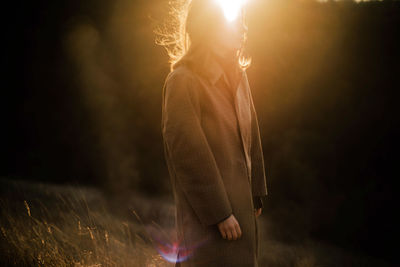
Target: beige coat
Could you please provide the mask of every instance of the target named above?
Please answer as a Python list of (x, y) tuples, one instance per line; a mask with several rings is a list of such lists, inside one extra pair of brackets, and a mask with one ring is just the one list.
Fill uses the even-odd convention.
[[(206, 72), (199, 73), (194, 71), (186, 65), (181, 65), (167, 75), (163, 89), (162, 128), (165, 156), (172, 184), (176, 207), (176, 225), (180, 248), (176, 266), (258, 266), (257, 260), (259, 249), (258, 223), (254, 213), (252, 196), (267, 196), (266, 178), (258, 122), (250, 90), (246, 72), (237, 67), (238, 81), (237, 86), (226, 86), (229, 79), (213, 56), (208, 55), (205, 61), (208, 67)], [(242, 231), (242, 238), (235, 240), (223, 239), (216, 224), (231, 213), (237, 218)]]

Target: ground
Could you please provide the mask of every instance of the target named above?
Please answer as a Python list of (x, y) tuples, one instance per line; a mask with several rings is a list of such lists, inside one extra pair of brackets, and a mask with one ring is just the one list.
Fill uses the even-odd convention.
[[(0, 225), (1, 229), (0, 238), (0, 266), (172, 266), (176, 249), (179, 244), (175, 243), (174, 220), (174, 207), (172, 198), (151, 198), (137, 192), (121, 197), (109, 197), (96, 188), (80, 186), (54, 185), (22, 181), (13, 181), (3, 178), (0, 182), (0, 200), (1, 210)], [(356, 255), (329, 244), (307, 238), (294, 244), (270, 239), (268, 233), (269, 229), (276, 229), (268, 219), (266, 210), (259, 218), (261, 239), (259, 266), (288, 266), (303, 267), (326, 266), (389, 266), (376, 259), (372, 259), (365, 255)]]

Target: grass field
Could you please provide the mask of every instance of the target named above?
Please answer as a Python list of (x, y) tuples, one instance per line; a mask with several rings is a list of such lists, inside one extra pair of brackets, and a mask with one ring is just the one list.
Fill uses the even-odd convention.
[[(153, 199), (134, 192), (127, 197), (108, 197), (93, 187), (50, 185), (1, 179), (0, 208), (1, 249), (0, 266), (173, 266), (175, 233), (174, 228), (174, 205), (171, 199)], [(266, 213), (259, 218), (262, 240), (261, 245), (260, 266), (289, 266), (302, 267), (325, 266), (390, 266), (384, 262), (361, 255), (356, 255), (339, 248), (308, 239), (296, 244), (288, 244), (269, 238), (268, 230), (272, 229)]]

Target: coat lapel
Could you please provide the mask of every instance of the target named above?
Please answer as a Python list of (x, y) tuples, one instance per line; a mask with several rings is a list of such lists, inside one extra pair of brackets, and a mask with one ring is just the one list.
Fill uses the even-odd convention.
[(233, 92), (234, 98), (234, 103), (236, 115), (242, 147), (242, 149), (245, 157), (249, 183), (251, 180), (251, 160), (250, 156), (251, 140), (251, 112), (249, 86), (246, 72), (238, 66), (232, 69), (234, 73), (225, 73), (222, 67), (211, 53), (206, 53), (204, 61), (204, 68), (202, 68), (200, 73), (208, 78), (211, 84), (215, 86), (217, 82), (222, 76), (225, 82)]
[(247, 169), (249, 182), (251, 182), (251, 160), (250, 156), (251, 140), (251, 119), (252, 121), (251, 115), (249, 93), (249, 86), (247, 81), (247, 77), (245, 71), (241, 71), (241, 78), (236, 89), (235, 106), (241, 139), (242, 141), (243, 151), (245, 155)]

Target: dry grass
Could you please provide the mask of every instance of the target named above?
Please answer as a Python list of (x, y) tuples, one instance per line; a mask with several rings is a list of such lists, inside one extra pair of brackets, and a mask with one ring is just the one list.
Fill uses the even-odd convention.
[[(131, 197), (118, 200), (109, 200), (97, 190), (90, 188), (66, 186), (55, 186), (27, 183), (18, 183), (0, 180), (0, 250), (0, 266), (119, 266), (174, 266), (158, 253), (157, 246), (161, 243), (170, 244), (174, 241), (173, 221), (174, 209), (173, 202), (162, 199), (150, 199), (132, 193)], [(290, 244), (274, 239), (273, 231), (277, 229), (264, 213), (259, 220), (261, 240), (259, 266), (278, 267), (380, 266), (391, 266), (382, 261), (350, 252), (328, 244), (309, 239)]]
[[(152, 238), (147, 232), (144, 225), (136, 212), (132, 209), (132, 217), (129, 221), (114, 216), (105, 209), (105, 203), (88, 190), (69, 188), (63, 192), (55, 192), (51, 196), (47, 195), (48, 201), (44, 201), (38, 198), (19, 200), (1, 198), (1, 244), (1, 265), (28, 266), (139, 266), (173, 266), (158, 254), (153, 244)], [(86, 196), (95, 197), (91, 202), (87, 200)]]

